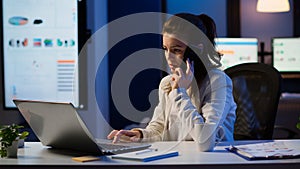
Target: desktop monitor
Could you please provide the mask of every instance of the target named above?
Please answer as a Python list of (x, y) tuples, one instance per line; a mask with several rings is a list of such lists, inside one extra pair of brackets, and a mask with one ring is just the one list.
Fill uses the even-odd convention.
[(281, 38), (277, 37), (279, 38), (272, 38), (273, 59), (273, 65), (279, 72), (284, 73), (300, 73), (300, 37), (291, 37)]
[(1, 29), (0, 27), (1, 34), (0, 60), (1, 68), (2, 94), (4, 108), (11, 109), (16, 109), (13, 99), (24, 99), (51, 101), (72, 102), (77, 108), (85, 108), (86, 102), (85, 91), (85, 87), (86, 80), (80, 78), (85, 78), (86, 67), (83, 58), (79, 58), (79, 53), (86, 40), (86, 5), (84, 0), (1, 0)]
[(222, 55), (221, 64), (222, 62), (222, 68), (225, 69), (238, 64), (252, 62), (258, 62), (258, 39), (256, 38), (217, 38), (215, 39), (216, 47), (217, 51), (221, 53)]

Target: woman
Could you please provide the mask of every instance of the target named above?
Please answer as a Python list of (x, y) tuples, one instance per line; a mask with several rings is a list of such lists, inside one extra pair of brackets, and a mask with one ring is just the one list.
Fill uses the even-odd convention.
[(113, 139), (113, 142), (125, 140), (135, 141), (168, 141), (195, 140), (195, 135), (193, 134), (194, 124), (199, 123), (215, 123), (219, 126), (222, 126), (224, 130), (217, 133), (217, 139), (224, 135), (223, 140), (229, 141), (233, 141), (233, 130), (235, 119), (235, 115), (236, 105), (233, 99), (232, 90), (232, 81), (220, 68), (220, 54), (214, 49), (214, 39), (216, 35), (215, 23), (210, 17), (204, 14), (198, 16), (186, 13), (181, 13), (171, 17), (164, 25), (162, 33), (163, 37), (163, 48), (168, 65), (171, 73), (161, 80), (159, 88), (159, 102), (154, 111), (152, 119), (145, 129), (139, 128), (135, 128), (131, 130), (114, 130), (108, 135), (108, 139)]

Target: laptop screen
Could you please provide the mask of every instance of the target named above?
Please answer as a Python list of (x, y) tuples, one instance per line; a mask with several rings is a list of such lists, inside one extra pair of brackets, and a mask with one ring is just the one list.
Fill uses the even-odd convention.
[(102, 153), (100, 149), (95, 142), (92, 135), (81, 118), (72, 104), (73, 103), (64, 103), (36, 101), (24, 100), (13, 100), (19, 110), (23, 116), (43, 145), (61, 149), (68, 149), (100, 154)]

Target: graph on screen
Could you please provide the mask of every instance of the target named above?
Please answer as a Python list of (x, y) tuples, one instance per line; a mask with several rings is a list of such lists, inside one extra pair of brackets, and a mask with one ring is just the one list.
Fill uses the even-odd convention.
[(39, 1), (35, 0), (3, 0), (2, 3), (3, 61), (4, 73), (4, 95), (5, 107), (16, 107), (12, 101), (13, 98), (23, 99), (52, 101), (71, 102), (77, 107), (80, 106), (79, 97), (79, 76), (78, 55), (79, 51), (78, 46), (78, 0), (43, 0)]
[(299, 73), (300, 71), (300, 38), (298, 37), (291, 37), (289, 38), (272, 38), (273, 59), (273, 66), (280, 72), (293, 73), (291, 72)]
[(256, 38), (215, 38), (216, 46), (217, 51), (221, 53), (222, 55), (221, 64), (222, 62), (222, 68), (225, 69), (238, 64), (252, 62), (258, 62), (258, 39)]

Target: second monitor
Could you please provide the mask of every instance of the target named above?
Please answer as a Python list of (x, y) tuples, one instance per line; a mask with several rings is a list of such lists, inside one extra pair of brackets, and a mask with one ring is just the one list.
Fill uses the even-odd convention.
[(283, 38), (277, 37), (279, 38), (272, 38), (273, 59), (273, 65), (279, 72), (287, 74), (295, 73), (299, 74), (300, 72), (300, 68), (299, 63), (300, 65), (300, 47), (299, 49), (300, 43), (300, 37), (285, 37), (287, 38), (281, 37)]
[(225, 69), (238, 64), (250, 62), (258, 62), (258, 39), (256, 38), (229, 38), (225, 37), (227, 38), (217, 38), (215, 39), (216, 47), (217, 51), (223, 54), (221, 61), (222, 65), (222, 69)]

